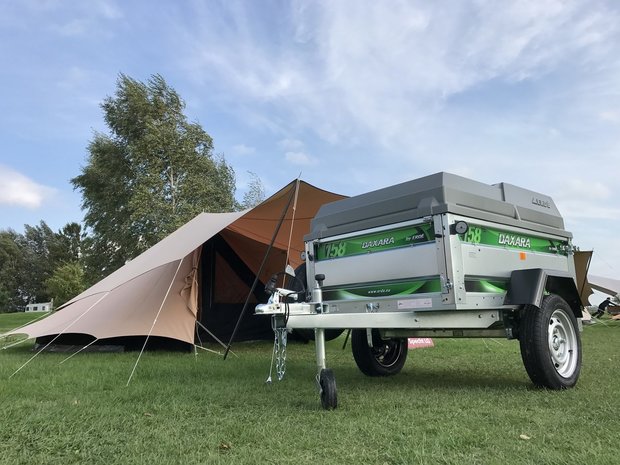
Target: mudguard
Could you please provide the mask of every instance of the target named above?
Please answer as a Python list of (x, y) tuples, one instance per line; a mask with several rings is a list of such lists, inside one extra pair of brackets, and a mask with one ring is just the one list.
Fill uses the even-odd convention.
[(507, 305), (533, 305), (539, 308), (545, 292), (561, 296), (568, 304), (577, 318), (583, 317), (579, 293), (575, 281), (571, 275), (561, 271), (536, 268), (537, 269), (514, 270), (511, 275), (504, 303)]

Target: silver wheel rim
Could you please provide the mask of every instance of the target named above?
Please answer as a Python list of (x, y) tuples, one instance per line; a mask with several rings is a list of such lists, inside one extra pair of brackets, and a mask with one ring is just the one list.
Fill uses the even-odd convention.
[(394, 340), (384, 344), (379, 348), (373, 349), (373, 354), (376, 360), (382, 367), (389, 368), (395, 365), (399, 360), (403, 351), (401, 344), (398, 340)]
[(578, 343), (576, 331), (568, 314), (563, 309), (556, 309), (551, 316), (549, 321), (548, 344), (552, 362), (557, 373), (564, 378), (568, 378), (575, 372), (578, 361)]

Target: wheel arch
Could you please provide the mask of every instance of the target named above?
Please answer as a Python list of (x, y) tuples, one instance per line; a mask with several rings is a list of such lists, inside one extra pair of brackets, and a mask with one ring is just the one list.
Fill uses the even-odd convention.
[(542, 300), (546, 292), (558, 295), (564, 299), (573, 311), (575, 317), (580, 318), (583, 316), (580, 296), (574, 279), (570, 274), (556, 270), (551, 270), (538, 268), (534, 269), (516, 270), (511, 273), (510, 279), (504, 303), (507, 305), (533, 305), (540, 308)]

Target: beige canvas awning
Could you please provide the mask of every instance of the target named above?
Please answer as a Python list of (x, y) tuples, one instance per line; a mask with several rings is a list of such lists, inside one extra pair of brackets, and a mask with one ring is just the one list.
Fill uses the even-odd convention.
[(620, 293), (620, 280), (616, 279), (603, 277), (589, 274), (588, 277), (588, 281), (592, 288), (609, 295), (614, 296)]

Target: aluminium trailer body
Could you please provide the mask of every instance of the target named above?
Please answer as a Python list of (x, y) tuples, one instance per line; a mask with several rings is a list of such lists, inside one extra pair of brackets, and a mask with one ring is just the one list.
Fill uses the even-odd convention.
[(274, 327), (315, 328), (321, 399), (325, 408), (334, 408), (337, 402), (334, 375), (326, 368), (324, 338), (325, 329), (351, 329), (353, 355), (360, 370), (370, 376), (393, 375), (401, 370), (407, 355), (406, 337), (505, 337), (519, 340), (525, 368), (534, 384), (555, 389), (570, 387), (576, 383), (581, 367), (581, 304), (576, 286), (571, 233), (565, 230), (563, 220), (551, 197), (506, 183), (489, 185), (447, 173), (438, 173), (429, 176), (325, 205), (317, 213), (305, 238), (304, 292), (298, 292), (296, 302), (291, 303), (292, 291), (278, 289), (268, 303), (257, 307), (256, 313), (274, 314)]

